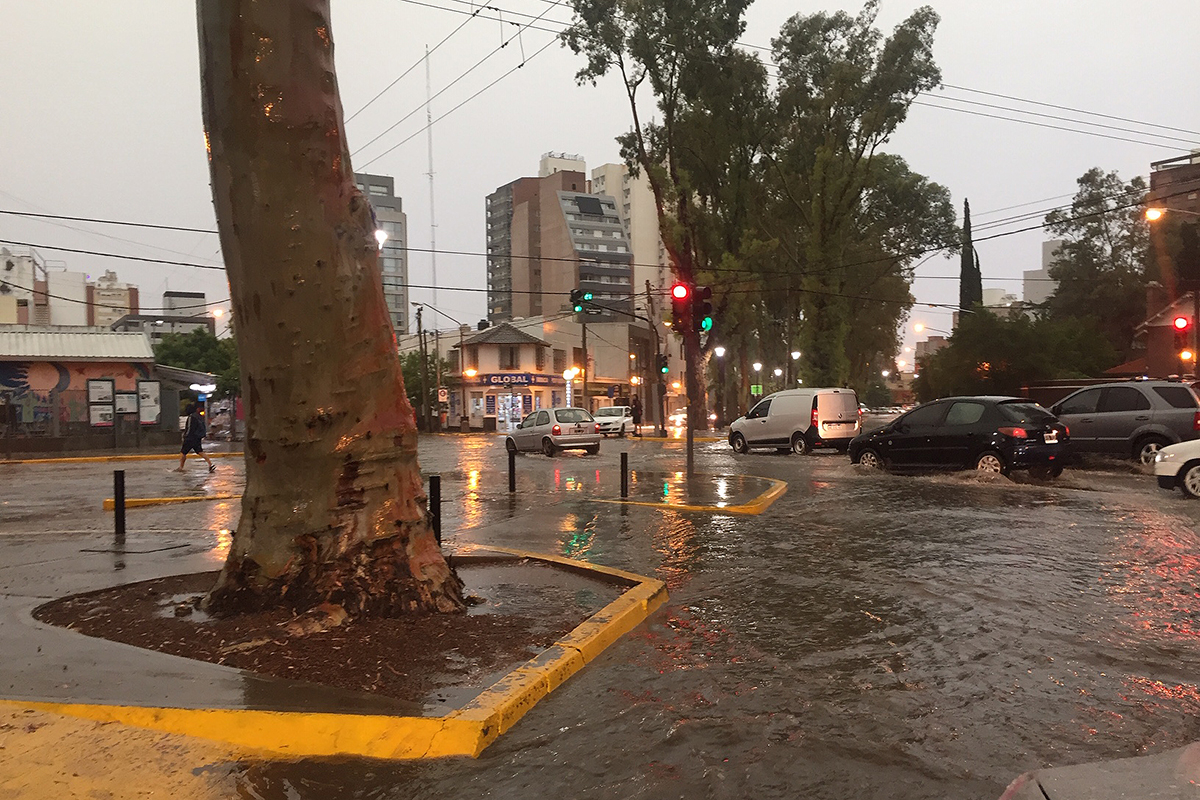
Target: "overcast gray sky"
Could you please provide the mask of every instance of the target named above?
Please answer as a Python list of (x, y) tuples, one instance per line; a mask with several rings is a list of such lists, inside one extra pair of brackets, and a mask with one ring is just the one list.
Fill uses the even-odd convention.
[[(100, 3), (0, 0), (0, 208), (209, 228), (214, 224), (201, 131), (195, 10), (191, 3), (132, 0)], [(946, 0), (932, 4), (942, 17), (934, 50), (946, 84), (1051, 103), (1200, 132), (1196, 85), (1200, 59), (1194, 36), (1200, 19), (1195, 0), (1003, 0)], [(629, 127), (629, 111), (614, 81), (579, 88), (572, 79), (580, 61), (556, 44), (533, 57), (554, 35), (530, 28), (432, 102), (435, 119), (526, 59), (526, 65), (433, 125), (438, 249), (479, 253), (484, 251), (483, 197), (498, 186), (536, 171), (540, 154), (552, 150), (582, 154), (590, 167), (618, 159), (614, 137)], [(1200, 146), (1198, 135), (1037, 107), (955, 89), (948, 96), (1098, 122), (1136, 132), (1098, 128), (936, 98), (928, 102), (1136, 140), (1123, 141), (919, 106), (887, 149), (905, 157), (913, 168), (950, 189), (957, 207), (969, 196), (975, 225), (1068, 202), (1079, 174), (1096, 165), (1128, 177), (1149, 172), (1149, 163)], [(333, 23), (338, 75), (347, 116), (357, 110), (468, 18), (450, 9), (472, 10), (465, 0), (335, 0)], [(425, 68), (420, 65), (347, 126), (353, 151), (411, 112), (417, 112), (353, 158), (357, 170), (393, 175), (404, 201), (412, 247), (429, 247), (430, 225), (424, 104)], [(35, 221), (0, 214), (0, 239), (219, 265), (216, 236)], [(141, 287), (144, 307), (159, 307), (163, 289), (202, 290), (214, 301), (229, 296), (222, 272), (45, 251), (41, 254), (94, 276), (107, 268)], [(432, 57), (432, 87), (435, 94), (518, 30), (511, 23), (472, 19)], [(1019, 273), (1038, 265), (1043, 234), (1033, 231), (979, 244), (985, 286), (1019, 290)], [(759, 1), (750, 8), (744, 42), (765, 46), (792, 13), (859, 8), (856, 3)], [(921, 303), (957, 302), (957, 282), (957, 262), (936, 258), (921, 266), (913, 292)], [(441, 287), (484, 287), (485, 262), (481, 255), (438, 257)], [(507, 21), (545, 13), (536, 26), (556, 29), (570, 17), (565, 5), (546, 0), (495, 0)], [(470, 323), (484, 315), (484, 293), (442, 291), (438, 303), (446, 313)], [(888, 30), (916, 7), (916, 3), (884, 0), (881, 23)], [(410, 282), (429, 284), (430, 256), (415, 252), (410, 258)], [(949, 312), (917, 307), (911, 318), (948, 329)], [(414, 288), (413, 299), (429, 300), (431, 292)]]

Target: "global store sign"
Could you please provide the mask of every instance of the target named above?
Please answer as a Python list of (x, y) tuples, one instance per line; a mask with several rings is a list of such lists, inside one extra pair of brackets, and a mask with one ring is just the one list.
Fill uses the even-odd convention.
[(480, 375), (478, 379), (481, 384), (492, 386), (548, 386), (553, 384), (553, 377), (548, 375), (525, 373), (500, 373)]

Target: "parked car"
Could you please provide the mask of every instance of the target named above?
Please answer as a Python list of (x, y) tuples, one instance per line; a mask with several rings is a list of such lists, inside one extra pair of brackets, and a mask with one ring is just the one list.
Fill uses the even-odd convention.
[(806, 454), (816, 447), (834, 447), (844, 451), (848, 444), (861, 430), (860, 410), (856, 393), (848, 388), (806, 388), (780, 391), (763, 398), (744, 416), (730, 424), (729, 444), (739, 454), (754, 448), (774, 448), (784, 452), (790, 450), (797, 454)]
[(1025, 398), (985, 396), (947, 398), (920, 405), (879, 429), (858, 436), (849, 444), (851, 462), (875, 468), (916, 469), (973, 469), (1006, 475), (1010, 470), (1027, 469), (1038, 478), (1058, 477), (1070, 453), (1069, 430), (1047, 410)]
[(1200, 399), (1189, 385), (1160, 379), (1103, 384), (1077, 390), (1052, 406), (1051, 411), (1070, 429), (1073, 445), (1077, 452), (1106, 453), (1139, 460), (1143, 465), (1151, 465), (1158, 450), (1168, 445), (1196, 438), (1200, 430)]
[(598, 454), (600, 447), (600, 426), (586, 409), (566, 407), (537, 410), (525, 417), (515, 430), (506, 437), (506, 449), (510, 452), (539, 450), (548, 456), (554, 456), (559, 450), (572, 449), (581, 449), (591, 454)]
[(682, 427), (687, 424), (688, 416), (688, 409), (685, 407), (675, 411), (668, 415), (668, 423), (673, 427)]
[(1169, 490), (1179, 487), (1185, 495), (1194, 498), (1200, 498), (1200, 440), (1191, 440), (1160, 448), (1156, 453), (1153, 464), (1153, 471), (1161, 488)]
[(634, 425), (631, 406), (611, 406), (597, 409), (594, 416), (599, 426), (600, 433), (606, 437), (611, 433), (623, 437), (628, 433), (634, 433)]

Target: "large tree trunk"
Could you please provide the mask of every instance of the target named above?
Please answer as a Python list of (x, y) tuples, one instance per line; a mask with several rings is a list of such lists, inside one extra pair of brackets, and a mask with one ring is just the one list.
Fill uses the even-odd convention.
[(210, 592), (209, 607), (222, 613), (282, 603), (300, 610), (325, 601), (342, 605), (352, 616), (462, 610), (461, 582), (445, 561), (431, 531), (417, 458), (415, 416), (407, 400), (382, 288), (371, 207), (354, 185), (334, 67), (328, 0), (294, 0), (262, 3), (249, 0), (198, 0), (203, 109), (215, 207), (230, 286), (247, 415), (246, 484), (241, 518), (217, 586)]

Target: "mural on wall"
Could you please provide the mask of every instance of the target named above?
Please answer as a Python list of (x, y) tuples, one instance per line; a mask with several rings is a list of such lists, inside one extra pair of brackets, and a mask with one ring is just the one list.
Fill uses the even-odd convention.
[(141, 363), (67, 362), (0, 362), (0, 391), (11, 393), (12, 401), (17, 406), (18, 422), (26, 424), (51, 423), (55, 420), (62, 423), (88, 422), (87, 383), (88, 379), (105, 378), (114, 379), (116, 391), (137, 392), (137, 380), (150, 379), (150, 365)]

